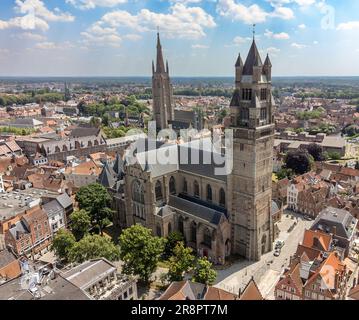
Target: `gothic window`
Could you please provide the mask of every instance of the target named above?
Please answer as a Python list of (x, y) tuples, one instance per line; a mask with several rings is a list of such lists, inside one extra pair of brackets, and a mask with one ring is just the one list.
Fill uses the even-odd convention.
[(158, 237), (161, 237), (162, 233), (161, 230), (161, 226), (158, 224), (157, 223), (156, 229), (156, 233)]
[(133, 200), (134, 201), (139, 203), (144, 204), (144, 192), (142, 184), (137, 180), (135, 181), (134, 181), (132, 190)]
[(88, 141), (88, 147), (92, 147), (92, 142), (90, 141)]
[(210, 185), (207, 185), (207, 201), (210, 201), (211, 203), (212, 199), (212, 189)]
[(251, 89), (245, 88), (247, 89), (242, 89), (242, 100), (249, 101), (253, 100), (252, 99), (252, 89)]
[(66, 145), (63, 145), (62, 151), (64, 152), (68, 151), (68, 149)]
[(155, 191), (156, 201), (162, 200), (163, 198), (162, 190), (162, 186), (160, 181), (157, 181), (155, 187)]
[(223, 206), (224, 208), (225, 204), (225, 192), (223, 188), (221, 188), (219, 194), (219, 202), (220, 206)]
[(186, 193), (188, 192), (187, 181), (184, 177), (183, 186), (183, 193), (187, 194)]
[(240, 146), (240, 151), (244, 151), (244, 144), (241, 143)]
[(172, 226), (170, 222), (168, 224), (168, 233), (169, 235), (172, 231)]
[(99, 144), (97, 140), (94, 140), (94, 144), (95, 146), (99, 145)]
[(132, 191), (133, 209), (134, 215), (143, 219), (145, 219), (144, 204), (144, 190), (142, 184), (137, 180), (133, 183), (132, 187)]
[(176, 189), (175, 180), (173, 176), (171, 176), (169, 183), (169, 190), (171, 195), (176, 194)]
[(262, 120), (266, 120), (267, 118), (267, 109), (265, 108), (261, 108), (260, 113), (260, 119)]
[(184, 235), (184, 222), (182, 217), (180, 215), (178, 222), (178, 229), (181, 234)]
[(211, 248), (211, 241), (212, 243), (211, 233), (209, 229), (207, 227), (204, 231), (203, 241), (204, 245), (205, 245), (210, 248)]
[(240, 119), (243, 120), (248, 120), (249, 118), (249, 112), (248, 108), (241, 108), (240, 111)]
[(198, 198), (200, 197), (199, 185), (197, 181), (195, 180), (193, 185), (194, 189), (194, 196)]
[(59, 147), (57, 145), (55, 148), (55, 153), (60, 153), (61, 151)]
[(191, 224), (191, 242), (192, 242), (196, 243), (197, 239), (197, 226), (195, 222), (193, 221)]
[(267, 100), (267, 90), (268, 89), (265, 88), (261, 89), (260, 95), (260, 99), (263, 100)]

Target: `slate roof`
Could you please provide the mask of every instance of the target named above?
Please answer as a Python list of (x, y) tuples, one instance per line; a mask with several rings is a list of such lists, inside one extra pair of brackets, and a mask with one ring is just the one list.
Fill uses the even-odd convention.
[(72, 206), (73, 204), (72, 200), (71, 199), (67, 194), (68, 193), (64, 193), (60, 195), (56, 198), (56, 199), (63, 208), (66, 209)]
[(207, 221), (212, 224), (218, 225), (222, 217), (225, 217), (225, 214), (217, 211), (213, 209), (209, 208), (179, 197), (171, 195), (169, 199), (169, 206), (197, 217)]
[(43, 205), (43, 210), (45, 211), (49, 218), (51, 218), (57, 215), (62, 213), (64, 209), (59, 203), (58, 201), (54, 200), (51, 201)]
[(240, 91), (239, 89), (235, 89), (230, 103), (230, 106), (239, 106), (240, 104), (241, 97), (240, 95)]
[(108, 164), (107, 162), (99, 176), (98, 181), (99, 183), (105, 187), (110, 188), (111, 188), (116, 184), (115, 173)]
[(97, 136), (99, 133), (100, 129), (96, 127), (90, 126), (81, 125), (71, 130), (70, 137), (78, 138), (81, 137), (93, 136)]
[(311, 229), (312, 230), (317, 230), (315, 229), (321, 230), (328, 233), (335, 233), (335, 235), (339, 236), (346, 239), (350, 239), (353, 233), (355, 227), (357, 223), (357, 221), (348, 211), (332, 207), (328, 207), (322, 210), (316, 219)]
[(253, 67), (256, 66), (261, 66), (263, 65), (262, 62), (259, 52), (256, 45), (255, 41), (253, 40), (252, 44), (247, 57), (246, 61), (244, 65), (243, 71), (243, 75), (253, 75)]
[(20, 234), (29, 234), (30, 232), (27, 228), (22, 220), (19, 220), (15, 225), (15, 226), (10, 229), (9, 230), (9, 231), (12, 235), (14, 238), (14, 239), (18, 240)]

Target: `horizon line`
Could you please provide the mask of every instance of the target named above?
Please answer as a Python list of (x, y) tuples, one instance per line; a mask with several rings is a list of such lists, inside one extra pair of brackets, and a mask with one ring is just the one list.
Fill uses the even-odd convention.
[[(78, 75), (80, 76), (74, 75), (33, 75), (35, 76), (29, 75), (0, 75), (0, 79), (5, 78), (152, 78), (152, 75), (120, 75), (122, 76), (116, 75)], [(272, 78), (297, 78), (301, 77), (312, 78), (318, 78), (322, 77), (329, 78), (352, 77), (359, 77), (359, 75), (277, 75)], [(179, 75), (181, 76), (172, 75), (171, 78), (236, 78), (232, 75), (203, 75), (199, 76), (189, 75)]]

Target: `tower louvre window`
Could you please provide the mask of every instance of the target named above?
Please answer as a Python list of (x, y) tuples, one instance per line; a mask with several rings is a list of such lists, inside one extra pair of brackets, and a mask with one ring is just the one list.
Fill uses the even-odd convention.
[(267, 118), (267, 109), (265, 108), (261, 108), (260, 113), (260, 119), (262, 120), (266, 120)]
[(260, 95), (260, 99), (263, 100), (267, 100), (267, 90), (268, 89), (265, 88), (261, 89)]
[(240, 119), (241, 121), (245, 120), (249, 120), (249, 110), (246, 108), (242, 108), (240, 111)]
[(242, 89), (242, 100), (248, 101), (252, 100), (252, 89), (245, 88), (247, 89)]

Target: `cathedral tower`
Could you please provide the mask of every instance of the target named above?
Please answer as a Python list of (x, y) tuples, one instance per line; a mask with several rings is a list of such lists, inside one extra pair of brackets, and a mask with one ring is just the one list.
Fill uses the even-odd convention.
[(165, 67), (159, 33), (157, 33), (157, 51), (156, 68), (154, 62), (152, 62), (152, 83), (153, 103), (153, 107), (154, 119), (156, 122), (157, 130), (168, 128), (168, 122), (174, 120), (174, 117), (173, 88), (170, 82), (168, 62), (166, 62), (166, 69)]
[(254, 39), (244, 65), (239, 55), (235, 67), (235, 83), (236, 87), (230, 104), (231, 126), (234, 132), (233, 159), (233, 172), (228, 177), (228, 194), (232, 195), (228, 205), (231, 213), (232, 235), (232, 252), (245, 257), (250, 260), (259, 260), (262, 255), (272, 250), (273, 236), (273, 230), (271, 212), (272, 163), (274, 136), (274, 124), (272, 112), (274, 105), (271, 84), (271, 63), (268, 55), (263, 65)]

